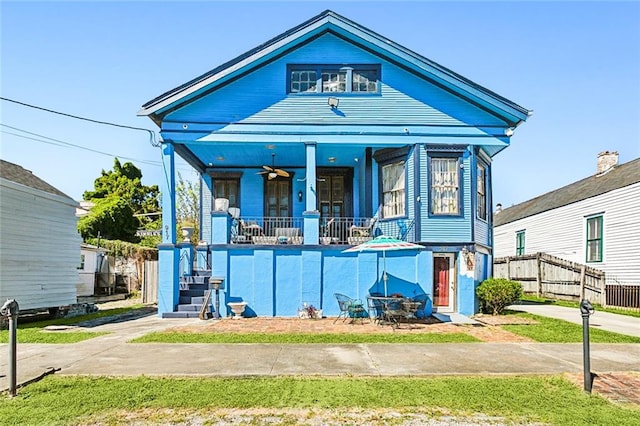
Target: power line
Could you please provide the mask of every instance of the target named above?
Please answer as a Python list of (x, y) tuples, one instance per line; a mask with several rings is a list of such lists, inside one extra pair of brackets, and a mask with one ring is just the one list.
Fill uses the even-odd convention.
[(148, 133), (150, 137), (150, 142), (152, 146), (157, 147), (161, 146), (156, 139), (155, 133), (151, 130), (143, 128), (125, 125), (98, 120), (92, 119), (71, 114), (53, 110), (46, 108), (34, 105), (3, 97), (0, 96), (0, 100), (11, 102), (17, 104), (55, 114), (99, 124), (108, 125), (121, 128), (144, 131)]
[(120, 156), (74, 144), (28, 131), (1, 123), (0, 126), (1, 126), (47, 140), (44, 140), (2, 130), (1, 132), (7, 134), (39, 142), (57, 146), (77, 148), (99, 154), (143, 163), (155, 166), (161, 166), (160, 161), (136, 159), (124, 156)]
[[(133, 161), (157, 167), (163, 166), (162, 161), (146, 160), (117, 155), (95, 150), (56, 139), (34, 133), (0, 123), (0, 125), (8, 128), (26, 133), (32, 135), (50, 140), (44, 140), (15, 133), (5, 131), (0, 129), (0, 133), (6, 134), (38, 142), (67, 148), (76, 148), (100, 154), (125, 160)], [(192, 168), (188, 169), (177, 166), (176, 170), (182, 170), (186, 172), (191, 172), (195, 170)]]

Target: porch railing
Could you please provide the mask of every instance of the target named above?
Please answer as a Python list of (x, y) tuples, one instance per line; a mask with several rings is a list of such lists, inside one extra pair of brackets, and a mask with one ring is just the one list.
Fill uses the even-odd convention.
[(413, 229), (414, 221), (405, 219), (381, 221), (367, 217), (342, 217), (340, 218), (322, 218), (320, 221), (320, 230), (319, 235), (321, 244), (358, 244), (371, 239), (379, 235), (386, 235), (406, 241), (413, 241)]
[(302, 244), (303, 240), (303, 218), (285, 217), (241, 217), (232, 219), (231, 230), (231, 242), (239, 244)]
[[(319, 243), (324, 245), (335, 244), (355, 245), (369, 240), (379, 235), (386, 235), (406, 241), (414, 241), (414, 221), (405, 219), (389, 220), (381, 221), (367, 217), (337, 217), (335, 218), (321, 218), (319, 222)], [(303, 244), (303, 218), (285, 217), (241, 217), (232, 219), (231, 228), (231, 242), (235, 244), (259, 244), (264, 245), (287, 244)]]

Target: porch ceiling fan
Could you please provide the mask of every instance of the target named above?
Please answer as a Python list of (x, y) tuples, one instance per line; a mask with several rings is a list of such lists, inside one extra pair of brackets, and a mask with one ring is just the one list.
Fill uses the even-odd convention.
[(290, 177), (289, 173), (284, 170), (275, 167), (275, 153), (272, 153), (272, 165), (270, 166), (264, 165), (261, 167), (265, 170), (258, 173), (259, 174), (267, 174), (268, 179), (271, 180), (279, 176), (286, 177)]

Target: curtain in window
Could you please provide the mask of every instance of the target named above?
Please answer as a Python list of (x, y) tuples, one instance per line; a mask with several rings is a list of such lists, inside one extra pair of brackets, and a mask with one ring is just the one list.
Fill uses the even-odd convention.
[(383, 213), (383, 217), (405, 216), (405, 172), (404, 161), (396, 163), (383, 166), (382, 171)]
[(435, 158), (431, 160), (431, 212), (434, 214), (457, 214), (459, 211), (458, 180), (458, 160), (454, 158), (445, 158), (439, 159)]

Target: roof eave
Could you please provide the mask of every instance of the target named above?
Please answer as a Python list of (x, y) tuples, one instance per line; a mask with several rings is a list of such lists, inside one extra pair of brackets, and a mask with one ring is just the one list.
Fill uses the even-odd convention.
[(515, 128), (531, 115), (531, 111), (475, 83), (439, 64), (388, 39), (373, 31), (327, 9), (320, 14), (208, 72), (147, 102), (138, 112), (137, 116), (149, 116), (157, 123), (162, 120), (162, 111), (179, 102), (183, 102), (190, 97), (196, 97), (198, 93), (211, 85), (221, 83), (232, 76), (252, 68), (259, 66), (282, 51), (290, 49), (325, 31), (331, 30), (348, 38), (356, 37), (368, 43), (379, 52), (401, 60), (421, 74), (437, 79), (451, 90), (464, 97), (474, 99), (484, 105), (506, 121), (509, 126)]

